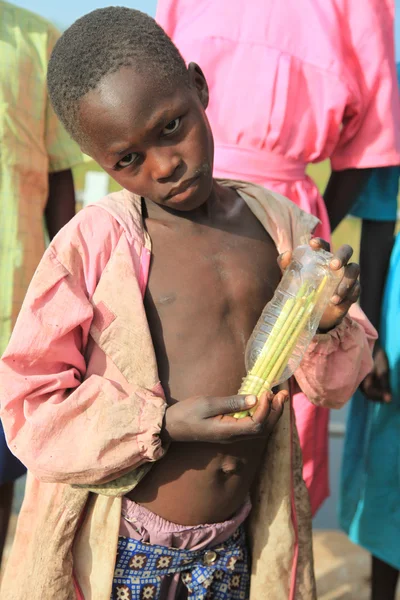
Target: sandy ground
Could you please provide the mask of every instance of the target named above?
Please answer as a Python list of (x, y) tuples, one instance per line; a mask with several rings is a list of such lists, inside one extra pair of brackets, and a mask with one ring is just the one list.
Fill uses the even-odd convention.
[[(315, 531), (314, 536), (315, 569), (317, 578), (318, 600), (369, 600), (369, 578), (370, 558), (366, 552), (349, 542), (345, 535), (336, 531)], [(11, 522), (5, 556), (6, 561), (15, 529), (16, 517), (14, 516)], [(397, 598), (400, 600), (400, 589)]]
[[(314, 552), (318, 594), (318, 600), (369, 600), (370, 596), (369, 586), (370, 582), (370, 557), (367, 552), (351, 543), (343, 533), (336, 531), (314, 531)], [(400, 600), (400, 590), (399, 588), (396, 600)]]

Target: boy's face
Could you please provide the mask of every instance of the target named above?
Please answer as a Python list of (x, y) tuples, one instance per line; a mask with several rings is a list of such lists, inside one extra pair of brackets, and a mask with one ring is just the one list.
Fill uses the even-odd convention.
[(123, 187), (162, 206), (182, 211), (197, 209), (208, 199), (212, 186), (213, 152), (213, 138), (205, 112), (208, 101), (208, 91), (206, 82), (200, 69), (192, 63), (189, 67), (189, 85), (179, 79), (170, 84), (162, 83), (155, 77), (142, 75), (129, 66), (105, 77), (95, 90), (88, 92), (80, 104), (80, 123), (87, 142), (83, 149), (89, 154)]

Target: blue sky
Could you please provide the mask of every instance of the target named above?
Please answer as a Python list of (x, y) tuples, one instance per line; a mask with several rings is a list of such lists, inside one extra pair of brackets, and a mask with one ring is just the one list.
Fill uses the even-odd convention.
[(47, 18), (61, 28), (67, 27), (79, 17), (97, 8), (105, 7), (111, 5), (123, 5), (141, 10), (154, 16), (157, 2), (157, 0), (131, 0), (115, 2), (112, 0), (66, 0), (59, 2), (52, 0), (10, 0), (15, 4), (28, 9), (41, 15)]

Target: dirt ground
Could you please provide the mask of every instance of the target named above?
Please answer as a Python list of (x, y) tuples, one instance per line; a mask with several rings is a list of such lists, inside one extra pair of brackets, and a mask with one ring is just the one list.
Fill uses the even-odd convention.
[[(370, 562), (370, 557), (367, 552), (351, 543), (343, 533), (336, 531), (314, 531), (314, 552), (318, 594), (318, 600), (369, 600), (370, 596), (369, 584)], [(400, 600), (400, 588), (397, 595), (397, 600)]]
[[(370, 559), (366, 552), (349, 542), (345, 535), (336, 531), (314, 531), (314, 545), (315, 565), (318, 593), (318, 600), (369, 600), (369, 577)], [(11, 522), (5, 556), (6, 560), (10, 547), (15, 528), (16, 517), (14, 516)], [(400, 589), (397, 598), (400, 600)]]

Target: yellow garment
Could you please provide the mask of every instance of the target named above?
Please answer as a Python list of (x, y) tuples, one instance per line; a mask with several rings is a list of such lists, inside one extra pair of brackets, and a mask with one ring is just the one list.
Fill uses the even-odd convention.
[(46, 74), (49, 57), (59, 35), (57, 31), (50, 23), (36, 15), (0, 0), (0, 234), (0, 353), (4, 350), (29, 283), (45, 249), (43, 217), (48, 195), (48, 174), (68, 169), (82, 161), (81, 152), (65, 131), (52, 110), (46, 93)]

